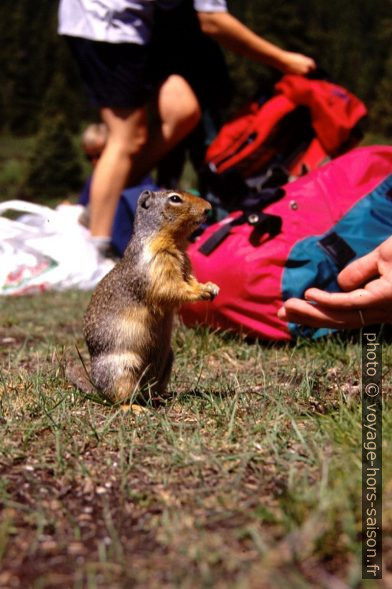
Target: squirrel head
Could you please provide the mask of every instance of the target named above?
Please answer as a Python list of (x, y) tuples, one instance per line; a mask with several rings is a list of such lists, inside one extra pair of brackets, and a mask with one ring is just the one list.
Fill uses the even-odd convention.
[(212, 206), (206, 200), (186, 192), (179, 190), (162, 190), (158, 191), (144, 190), (139, 197), (136, 212), (134, 234), (141, 233), (146, 237), (163, 231), (166, 235), (171, 235), (175, 239), (185, 239), (190, 236), (193, 232), (205, 219), (206, 215)]

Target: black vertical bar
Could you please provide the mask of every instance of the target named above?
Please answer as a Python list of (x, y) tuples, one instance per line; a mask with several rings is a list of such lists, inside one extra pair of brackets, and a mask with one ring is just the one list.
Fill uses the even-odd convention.
[(361, 337), (362, 341), (362, 579), (382, 579), (382, 353), (381, 330), (376, 326), (368, 326), (363, 328)]

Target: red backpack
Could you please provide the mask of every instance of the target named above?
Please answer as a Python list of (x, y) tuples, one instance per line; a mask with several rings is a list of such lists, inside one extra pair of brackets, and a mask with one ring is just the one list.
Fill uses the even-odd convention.
[[(354, 146), (361, 137), (358, 133), (358, 124), (367, 114), (366, 107), (358, 98), (343, 88), (326, 80), (312, 79), (295, 75), (285, 75), (275, 86), (272, 98), (251, 102), (237, 117), (225, 124), (207, 150), (206, 161), (213, 193), (218, 193), (224, 203), (234, 185), (236, 194), (240, 192), (235, 174), (245, 180), (249, 186), (259, 188), (266, 185), (281, 185), (288, 180), (301, 175), (319, 166), (327, 160), (343, 153)], [(271, 182), (271, 175), (275, 175), (278, 168), (277, 180)], [(251, 181), (255, 176), (259, 177), (261, 182)], [(228, 181), (224, 182), (225, 175)]]

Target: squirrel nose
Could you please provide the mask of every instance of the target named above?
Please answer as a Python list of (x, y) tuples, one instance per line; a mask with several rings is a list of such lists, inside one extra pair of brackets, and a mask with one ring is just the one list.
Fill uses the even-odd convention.
[(204, 211), (204, 215), (207, 215), (209, 213), (210, 209), (211, 208), (206, 208)]

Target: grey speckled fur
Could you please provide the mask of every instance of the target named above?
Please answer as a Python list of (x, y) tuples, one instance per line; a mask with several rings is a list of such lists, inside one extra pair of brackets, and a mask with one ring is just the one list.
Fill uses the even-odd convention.
[[(174, 309), (183, 301), (212, 299), (219, 289), (211, 283), (200, 285), (192, 275), (189, 261), (185, 252), (186, 238), (202, 220), (210, 205), (204, 200), (180, 191), (144, 191), (139, 198), (136, 214), (133, 236), (125, 252), (124, 257), (100, 283), (94, 292), (85, 314), (84, 333), (91, 359), (91, 379), (95, 387), (114, 401), (125, 401), (134, 393), (148, 387), (151, 393), (164, 393), (170, 376), (173, 359), (171, 347), (171, 335)], [(181, 202), (171, 202), (178, 197)]]

